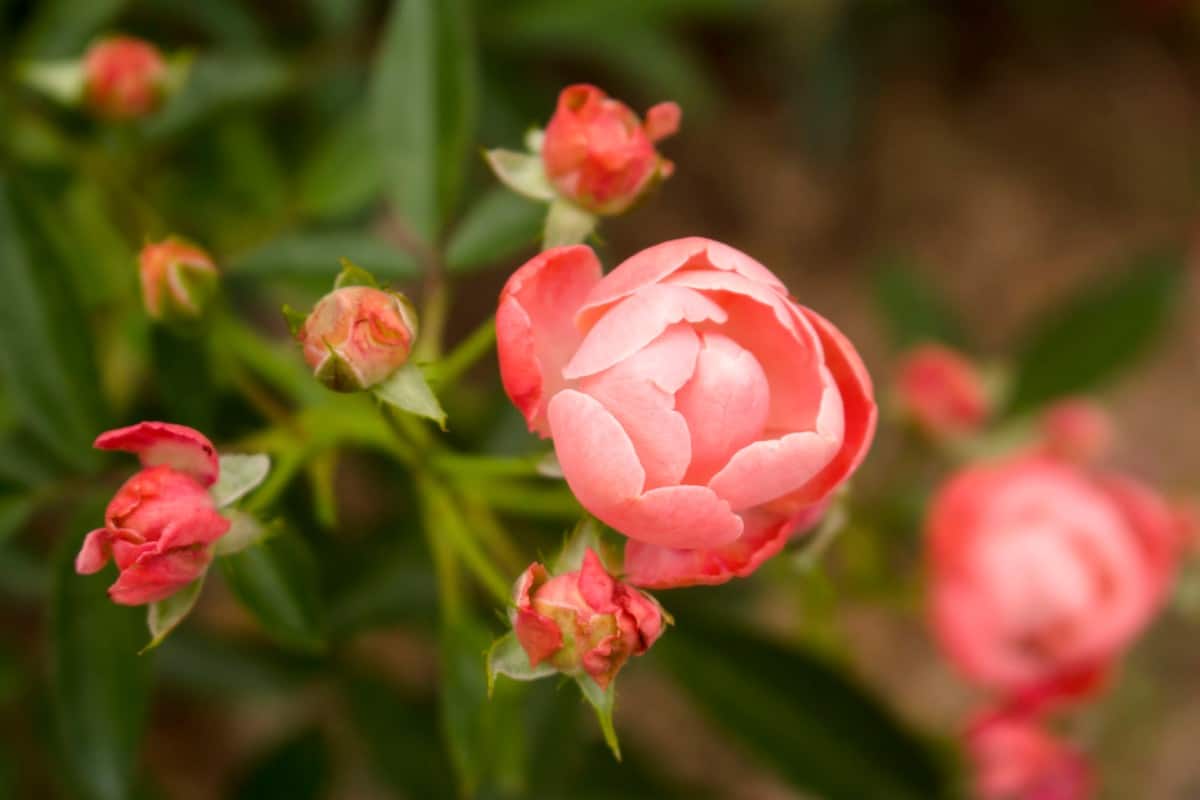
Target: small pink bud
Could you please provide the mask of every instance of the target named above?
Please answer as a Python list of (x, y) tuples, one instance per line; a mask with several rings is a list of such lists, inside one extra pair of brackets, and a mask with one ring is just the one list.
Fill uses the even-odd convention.
[(903, 356), (893, 388), (901, 411), (928, 433), (939, 438), (953, 438), (975, 432), (985, 423), (990, 413), (990, 405), (983, 381), (974, 364), (952, 349), (937, 344), (926, 344), (915, 348)]
[(367, 286), (348, 286), (334, 290), (321, 299), (295, 334), (303, 346), (305, 359), (320, 382), (335, 391), (348, 392), (364, 390), (380, 384), (407, 362), (416, 332), (416, 315), (403, 295)]
[(217, 292), (219, 281), (219, 274), (208, 252), (180, 238), (171, 236), (159, 243), (146, 243), (139, 256), (139, 270), (144, 306), (149, 316), (158, 321), (194, 321), (204, 316)]
[(619, 214), (629, 208), (646, 190), (655, 178), (669, 175), (673, 167), (658, 155), (653, 143), (678, 131), (681, 113), (676, 103), (661, 103), (649, 110), (645, 126), (628, 106), (607, 96), (595, 86), (579, 84), (565, 88), (560, 94), (557, 109), (547, 126), (542, 147), (542, 156), (546, 175), (560, 194), (585, 209), (601, 215)]
[(967, 734), (967, 751), (975, 773), (973, 795), (981, 800), (1083, 800), (1091, 795), (1093, 780), (1091, 768), (1083, 754), (1046, 732), (1033, 720), (1003, 716), (989, 716), (972, 725)]
[(1114, 438), (1114, 426), (1110, 415), (1099, 405), (1084, 398), (1072, 398), (1057, 402), (1043, 412), (1040, 423), (1044, 449), (1049, 455), (1084, 465), (1093, 463), (1104, 457), (1110, 451)]
[(663, 632), (664, 624), (663, 612), (651, 596), (613, 578), (593, 551), (588, 548), (580, 570), (550, 577), (542, 564), (533, 563), (517, 581), (513, 624), (517, 638), (533, 666), (547, 661), (561, 672), (574, 675), (585, 672), (604, 690), (630, 656), (643, 654)]
[(168, 79), (168, 67), (159, 50), (149, 42), (129, 36), (118, 36), (96, 41), (84, 56), (85, 97), (88, 104), (98, 115), (111, 119), (131, 119), (144, 116), (154, 111), (161, 105)]

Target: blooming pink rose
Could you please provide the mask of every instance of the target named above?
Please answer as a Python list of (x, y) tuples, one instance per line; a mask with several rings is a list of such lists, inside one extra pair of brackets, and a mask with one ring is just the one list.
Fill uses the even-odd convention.
[(894, 392), (901, 411), (929, 434), (938, 437), (953, 437), (974, 432), (985, 423), (990, 413), (990, 405), (981, 376), (975, 366), (960, 354), (942, 345), (926, 344), (914, 348), (902, 358), (895, 382)]
[(148, 315), (154, 320), (175, 319), (197, 319), (205, 313), (216, 291), (219, 277), (217, 269), (208, 253), (202, 249), (177, 237), (169, 237), (161, 242), (145, 244), (139, 255), (139, 272), (144, 306)]
[(88, 104), (97, 114), (112, 119), (129, 119), (144, 116), (158, 109), (163, 97), (168, 75), (167, 65), (158, 49), (148, 42), (129, 36), (117, 36), (98, 41), (91, 46), (84, 57), (85, 97)]
[(557, 110), (546, 127), (542, 155), (546, 175), (559, 193), (584, 208), (598, 214), (619, 214), (634, 203), (656, 177), (668, 177), (674, 166), (657, 153), (653, 143), (676, 133), (682, 114), (677, 104), (668, 101), (649, 108), (644, 125), (628, 106), (607, 96), (595, 86), (577, 84), (566, 88), (560, 93)]
[(933, 499), (927, 521), (930, 619), (943, 648), (965, 675), (985, 686), (1020, 696), (1026, 708), (1043, 708), (1058, 699), (1078, 698), (1103, 686), (1102, 674), (1158, 609), (1175, 571), (1178, 527), (1167, 506), (1151, 490), (1130, 479), (1117, 476), (1094, 477), (1069, 464), (1040, 456), (1028, 456), (1001, 463), (968, 467), (950, 480)]
[(217, 512), (207, 489), (217, 480), (219, 467), (215, 449), (205, 436), (188, 427), (160, 422), (145, 422), (104, 433), (94, 442), (97, 448), (138, 453), (144, 468), (127, 481), (110, 502), (105, 513), (105, 527), (89, 532), (76, 559), (76, 572), (87, 575), (98, 571), (112, 558), (121, 572), (116, 582), (108, 589), (112, 601), (126, 606), (155, 602), (169, 596), (202, 575), (212, 559), (212, 544), (229, 530), (230, 521)]
[(1114, 427), (1110, 415), (1099, 405), (1085, 398), (1071, 398), (1054, 403), (1042, 413), (1040, 423), (1044, 451), (1050, 455), (1081, 464), (1093, 463), (1104, 457), (1111, 448), (1114, 438)]
[(857, 467), (871, 443), (877, 414), (870, 380), (854, 348), (828, 321), (795, 302), (772, 272), (743, 253), (709, 239), (691, 238), (663, 243), (635, 255), (605, 277), (591, 248), (580, 245), (548, 250), (515, 272), (502, 292), (496, 320), (501, 373), (505, 388), (533, 431), (552, 438), (564, 476), (583, 507), (632, 540), (626, 550), (625, 570), (637, 585), (661, 587), (719, 583), (750, 572), (775, 551)]
[(630, 657), (644, 653), (660, 636), (664, 627), (662, 610), (653, 598), (613, 578), (593, 551), (587, 549), (580, 570), (550, 577), (543, 565), (534, 562), (519, 578), (515, 587), (514, 631), (532, 666), (548, 662), (561, 672), (569, 674), (588, 673), (603, 690)]
[(384, 381), (407, 361), (416, 331), (415, 315), (402, 296), (380, 289), (364, 286), (347, 286), (333, 291), (320, 300), (296, 334), (302, 344), (305, 359), (320, 381), (335, 391), (356, 391), (369, 388)]
[(972, 725), (967, 735), (967, 752), (974, 770), (975, 796), (983, 800), (1083, 800), (1091, 794), (1093, 781), (1090, 767), (1085, 757), (1073, 748), (1049, 734), (1035, 722), (1029, 719), (1002, 716), (985, 718)]

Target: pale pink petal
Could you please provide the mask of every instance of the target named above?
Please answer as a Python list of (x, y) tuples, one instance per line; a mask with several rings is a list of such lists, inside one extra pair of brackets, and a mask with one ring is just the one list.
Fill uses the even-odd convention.
[(644, 486), (645, 474), (632, 443), (616, 418), (597, 400), (577, 390), (567, 389), (557, 393), (551, 400), (547, 411), (556, 453), (564, 476), (573, 493), (583, 506), (606, 522), (606, 516), (611, 509), (640, 495)]
[(682, 114), (680, 106), (674, 102), (661, 102), (646, 111), (644, 127), (647, 137), (651, 142), (656, 142), (673, 135), (677, 132), (680, 126)]
[(811, 345), (812, 349), (819, 349), (815, 344), (816, 335), (807, 325), (798, 323), (794, 304), (782, 294), (777, 286), (750, 279), (737, 272), (708, 269), (688, 269), (678, 271), (663, 279), (662, 284), (681, 286), (709, 293), (724, 293), (741, 295), (771, 309), (779, 325), (791, 333), (798, 339)]
[(78, 574), (93, 574), (103, 568), (111, 558), (111, 551), (109, 546), (110, 534), (107, 529), (96, 529), (86, 535), (75, 562), (75, 569)]
[(693, 377), (675, 396), (675, 407), (687, 422), (685, 430), (690, 432), (691, 461), (684, 483), (704, 484), (739, 450), (760, 437), (768, 415), (770, 400), (767, 378), (755, 357), (732, 340), (718, 333), (705, 333)]
[(498, 356), (503, 386), (513, 402), (524, 415), (530, 428), (544, 437), (549, 434), (544, 411), (550, 398), (567, 384), (562, 378), (561, 369), (575, 350), (581, 338), (572, 320), (588, 291), (601, 279), (601, 265), (590, 248), (578, 245), (549, 250), (529, 261), (510, 277), (501, 294), (496, 319)]
[(622, 504), (608, 509), (601, 519), (630, 538), (664, 546), (690, 548), (720, 546), (738, 538), (743, 530), (742, 520), (731, 511), (728, 503), (707, 487), (687, 485), (658, 487)]
[(217, 453), (211, 442), (199, 432), (185, 426), (162, 422), (142, 422), (131, 426), (102, 433), (95, 441), (94, 445), (97, 449), (126, 451), (137, 454), (146, 467), (163, 465), (192, 476), (204, 486), (211, 486), (218, 478), (219, 468)]
[(737, 512), (775, 500), (804, 486), (828, 464), (838, 451), (839, 441), (816, 432), (806, 431), (786, 435), (779, 439), (758, 441), (737, 452), (723, 469), (710, 480), (708, 485)]
[(1099, 476), (1096, 482), (1124, 517), (1132, 530), (1144, 556), (1152, 585), (1150, 611), (1170, 588), (1181, 550), (1176, 519), (1170, 508), (1160, 495), (1149, 487), (1129, 477), (1116, 474)]
[(608, 368), (633, 355), (660, 336), (669, 326), (685, 321), (693, 324), (708, 321), (723, 323), (727, 317), (726, 312), (717, 304), (696, 291), (680, 287), (655, 285), (647, 287), (637, 294), (614, 306), (588, 332), (579, 348), (563, 370), (563, 376), (569, 380), (594, 374)]

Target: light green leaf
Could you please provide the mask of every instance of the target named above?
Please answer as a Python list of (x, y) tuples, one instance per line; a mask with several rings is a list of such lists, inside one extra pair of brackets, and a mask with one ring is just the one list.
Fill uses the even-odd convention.
[(544, 205), (532, 203), (501, 187), (494, 187), (479, 199), (457, 226), (448, 244), (446, 256), (449, 271), (453, 273), (467, 273), (483, 267), (500, 263), (522, 251), (535, 248), (547, 209)]
[(202, 576), (170, 596), (148, 606), (147, 624), (152, 638), (139, 652), (139, 656), (159, 646), (193, 609), (201, 592), (204, 582), (204, 574)]
[(221, 508), (231, 505), (253, 490), (265, 480), (270, 469), (270, 459), (267, 454), (221, 454), (219, 458), (219, 477), (217, 483), (212, 486), (209, 491), (215, 506)]
[(597, 220), (595, 215), (566, 200), (560, 198), (551, 202), (545, 223), (543, 238), (543, 249), (584, 243), (596, 226)]
[(586, 674), (581, 674), (574, 678), (582, 693), (584, 698), (593, 709), (599, 723), (606, 743), (616, 759), (621, 761), (621, 754), (618, 740), (613, 721), (613, 714), (615, 707), (615, 680), (610, 682), (607, 689), (601, 689), (592, 677)]
[(484, 152), (485, 159), (497, 178), (516, 193), (533, 200), (550, 202), (557, 196), (545, 173), (544, 166), (540, 155), (501, 149), (493, 149)]
[(274, 531), (261, 523), (252, 514), (241, 511), (229, 511), (225, 513), (231, 524), (229, 530), (221, 537), (217, 541), (214, 546), (214, 554), (219, 557), (233, 555), (255, 545), (272, 535)]
[(347, 258), (341, 257), (340, 262), (342, 268), (334, 283), (335, 289), (353, 286), (363, 286), (371, 288), (379, 288), (379, 284), (371, 273), (355, 264)]
[(397, 209), (418, 236), (430, 245), (437, 244), (444, 224), (456, 206), (475, 129), (477, 110), (478, 81), (474, 37), (465, 0), (397, 0), (392, 8), (376, 60), (370, 95), (371, 122), (388, 189)]
[(487, 652), (486, 663), (487, 687), (489, 698), (494, 691), (496, 677), (502, 675), (517, 681), (533, 681), (556, 674), (557, 670), (545, 661), (535, 667), (531, 665), (527, 654), (521, 646), (514, 633), (510, 632), (494, 641)]
[(66, 106), (75, 106), (82, 100), (84, 85), (84, 76), (82, 62), (78, 59), (56, 61), (30, 61), (18, 66), (18, 75), (21, 82), (30, 88)]
[(229, 269), (230, 275), (260, 278), (313, 278), (328, 284), (338, 275), (340, 259), (347, 258), (384, 279), (399, 280), (414, 278), (419, 272), (416, 262), (410, 255), (399, 250), (377, 237), (359, 232), (316, 231), (286, 234), (270, 241), (234, 260)]
[(418, 416), (430, 419), (437, 423), (442, 430), (446, 430), (446, 415), (419, 367), (410, 362), (404, 365), (383, 383), (373, 390), (375, 395), (382, 401), (399, 409)]
[(323, 649), (322, 613), (315, 561), (307, 543), (298, 535), (290, 533), (264, 538), (234, 554), (221, 557), (218, 561), (222, 574), (236, 598), (259, 622), (266, 633), (281, 642), (304, 650), (317, 651)]

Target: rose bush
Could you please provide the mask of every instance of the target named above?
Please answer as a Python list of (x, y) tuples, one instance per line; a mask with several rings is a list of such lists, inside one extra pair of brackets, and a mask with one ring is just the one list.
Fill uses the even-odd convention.
[(666, 242), (638, 253), (604, 277), (596, 255), (586, 245), (549, 249), (513, 274), (501, 295), (496, 321), (501, 372), (505, 389), (534, 432), (552, 439), (565, 478), (584, 507), (630, 539), (625, 555), (626, 576), (636, 585), (662, 587), (718, 583), (747, 574), (780, 549), (793, 531), (816, 517), (832, 492), (853, 473), (871, 444), (877, 413), (870, 379), (854, 347), (831, 323), (792, 299), (781, 282), (764, 266), (729, 246), (701, 237)]

